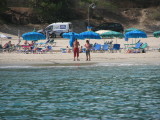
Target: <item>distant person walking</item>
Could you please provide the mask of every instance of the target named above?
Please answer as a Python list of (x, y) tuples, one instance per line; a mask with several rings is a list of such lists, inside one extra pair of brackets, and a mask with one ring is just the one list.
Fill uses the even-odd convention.
[(91, 45), (89, 42), (89, 40), (86, 40), (86, 45), (85, 43), (86, 51), (86, 61), (90, 61), (91, 59), (90, 54), (90, 50), (92, 46)]
[(73, 44), (74, 57), (74, 62), (76, 57), (77, 57), (77, 61), (79, 61), (78, 57), (79, 59), (79, 47), (80, 45), (77, 39), (76, 38)]

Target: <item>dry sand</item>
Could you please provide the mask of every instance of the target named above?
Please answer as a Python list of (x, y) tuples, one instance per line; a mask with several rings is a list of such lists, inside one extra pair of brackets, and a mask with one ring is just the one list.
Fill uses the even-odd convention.
[[(72, 65), (76, 65), (80, 66), (83, 65), (102, 64), (100, 65), (109, 64), (138, 64), (136, 65), (143, 64), (150, 64), (148, 65), (156, 64), (160, 65), (160, 52), (156, 49), (160, 48), (160, 38), (155, 38), (152, 36), (147, 37), (149, 38), (140, 38), (141, 42), (146, 43), (144, 42), (148, 43), (149, 47), (148, 51), (145, 52), (147, 53), (126, 53), (124, 49), (120, 52), (114, 53), (104, 52), (106, 53), (95, 52), (97, 53), (91, 53), (91, 61), (85, 61), (85, 53), (80, 53), (80, 61), (73, 61), (73, 53), (62, 53), (60, 52), (60, 48), (66, 48), (66, 46), (69, 46), (69, 39), (55, 38), (56, 46), (53, 47), (53, 52), (48, 53), (44, 54), (28, 54), (12, 52), (13, 53), (8, 53), (6, 52), (0, 53), (0, 66), (15, 65), (21, 65), (21, 66), (25, 65), (29, 65), (36, 66), (36, 65), (43, 66), (59, 66), (64, 65), (62, 66)], [(117, 42), (122, 45), (121, 46), (123, 49), (125, 43), (131, 43), (135, 41), (135, 40), (136, 39), (129, 39), (129, 41), (127, 42), (123, 40), (125, 39), (117, 39)], [(3, 33), (0, 33), (1, 34), (7, 35), (12, 37), (12, 40), (11, 38), (12, 43), (17, 44), (18, 42), (18, 37), (16, 36), (11, 35)], [(90, 43), (94, 44), (95, 42), (101, 44), (105, 43), (103, 42), (106, 41), (110, 41), (110, 39), (105, 39), (107, 40), (90, 40)], [(3, 46), (7, 41), (10, 41), (7, 39), (1, 39), (1, 42)], [(82, 47), (85, 43), (85, 40), (79, 40), (79, 41)], [(116, 39), (113, 39), (113, 42), (116, 43)], [(21, 45), (25, 42), (22, 40)], [(45, 42), (44, 40), (42, 41), (37, 41), (40, 42)], [(137, 42), (139, 39), (136, 40)]]

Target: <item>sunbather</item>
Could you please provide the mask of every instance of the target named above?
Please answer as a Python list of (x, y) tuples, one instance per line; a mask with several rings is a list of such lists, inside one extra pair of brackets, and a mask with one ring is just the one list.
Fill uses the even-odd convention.
[(66, 50), (66, 52), (69, 53), (71, 53), (71, 51), (69, 47), (67, 45)]
[(11, 41), (7, 42), (3, 47), (5, 49), (10, 48), (12, 46)]

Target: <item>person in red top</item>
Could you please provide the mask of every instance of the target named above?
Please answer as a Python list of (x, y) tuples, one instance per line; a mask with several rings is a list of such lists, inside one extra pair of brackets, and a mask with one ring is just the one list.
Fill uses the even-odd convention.
[(77, 57), (77, 61), (79, 61), (78, 57), (79, 59), (79, 47), (80, 45), (77, 39), (76, 38), (73, 44), (74, 57), (74, 62), (76, 57)]
[(33, 40), (29, 45), (29, 50), (32, 50), (34, 47), (35, 42)]
[(91, 45), (89, 42), (89, 40), (86, 40), (86, 45), (85, 43), (86, 51), (86, 61), (90, 61), (91, 59), (90, 54), (90, 50), (92, 46)]

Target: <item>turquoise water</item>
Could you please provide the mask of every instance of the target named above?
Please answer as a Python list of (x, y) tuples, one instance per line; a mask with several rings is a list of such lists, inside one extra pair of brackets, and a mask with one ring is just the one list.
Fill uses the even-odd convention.
[(114, 65), (112, 66), (108, 66), (78, 67), (74, 66), (70, 67), (34, 67), (36, 68), (28, 67), (8, 67), (0, 68), (0, 120), (68, 120), (160, 120), (160, 66), (156, 65), (152, 66), (142, 65), (138, 65), (134, 66), (130, 65), (122, 66)]

